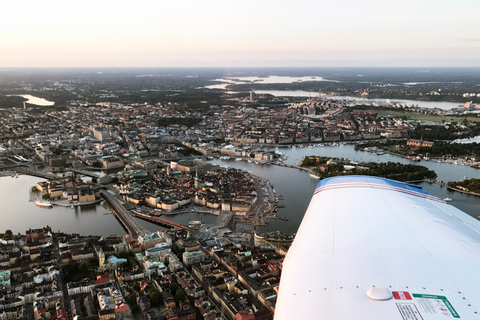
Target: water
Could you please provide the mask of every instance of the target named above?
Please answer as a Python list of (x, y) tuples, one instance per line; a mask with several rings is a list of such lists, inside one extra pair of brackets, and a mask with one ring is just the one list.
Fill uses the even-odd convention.
[(269, 94), (278, 97), (280, 96), (285, 97), (312, 97), (310, 98), (316, 97), (320, 97), (320, 96), (319, 92), (313, 92), (298, 90), (294, 91), (284, 90), (254, 90), (255, 94)]
[[(44, 208), (36, 206), (34, 202), (29, 202), (29, 189), (40, 181), (45, 181), (41, 178), (21, 175), (17, 178), (7, 177), (0, 177), (0, 192), (1, 196), (0, 207), (0, 232), (10, 229), (15, 233), (23, 233), (30, 228), (39, 228), (48, 225), (54, 230), (59, 230), (68, 233), (77, 233), (85, 235), (107, 235), (114, 234), (123, 236), (126, 232), (109, 210), (100, 205), (92, 205), (72, 208), (68, 207), (55, 206), (52, 208)], [(213, 223), (217, 216), (207, 214), (197, 213), (187, 213), (163, 218), (187, 225), (190, 220), (198, 220), (208, 224)], [(155, 224), (136, 218), (143, 227), (150, 231), (156, 231), (165, 230), (165, 228)]]
[(53, 106), (55, 102), (49, 101), (45, 99), (30, 95), (17, 95), (27, 99), (26, 103), (42, 106)]
[(464, 104), (460, 102), (434, 101), (407, 100), (405, 99), (391, 99), (375, 98), (371, 99), (367, 98), (362, 98), (350, 96), (332, 96), (328, 99), (339, 99), (352, 100), (358, 103), (367, 103), (371, 104), (373, 103), (377, 103), (381, 105), (385, 105), (389, 103), (393, 103), (405, 105), (410, 106), (416, 106), (424, 108), (437, 108), (447, 110), (454, 108), (458, 108), (459, 106)]
[[(323, 97), (329, 99), (353, 101), (360, 103), (366, 103), (371, 104), (376, 103), (380, 105), (385, 105), (389, 103), (397, 103), (409, 106), (416, 106), (424, 108), (437, 108), (447, 110), (458, 107), (463, 104), (459, 102), (435, 101), (426, 101), (402, 99), (374, 98), (373, 99), (348, 96), (328, 96), (320, 93), (300, 90), (296, 91), (282, 90), (255, 90), (255, 93), (260, 94), (269, 94), (274, 96), (293, 97)], [(216, 79), (212, 81), (220, 81), (224, 83), (220, 84), (216, 84), (207, 86), (204, 87), (208, 89), (226, 89), (227, 85), (232, 84), (257, 83), (264, 84), (287, 83), (310, 81), (318, 81), (337, 82), (339, 81), (325, 79), (319, 76), (290, 77), (288, 76), (280, 76), (254, 77), (237, 77)], [(407, 83), (411, 85), (418, 84), (420, 83)], [(227, 92), (230, 93), (239, 93), (237, 92)]]
[(122, 235), (126, 233), (114, 216), (110, 214), (108, 210), (98, 205), (93, 205), (86, 207), (76, 207), (73, 209), (69, 207), (62, 207), (56, 206), (51, 209), (36, 206), (34, 202), (29, 202), (29, 191), (31, 187), (36, 185), (36, 183), (43, 180), (37, 177), (20, 175), (18, 178), (6, 177), (0, 177), (0, 191), (1, 195), (0, 208), (0, 232), (10, 229), (15, 233), (23, 233), (30, 228), (39, 228), (48, 225), (54, 230), (58, 230), (69, 233), (78, 233), (86, 235), (106, 235), (113, 234)]
[(366, 98), (362, 98), (350, 96), (329, 96), (322, 94), (318, 92), (300, 91), (266, 90), (255, 90), (254, 92), (257, 94), (269, 94), (274, 96), (295, 97), (322, 97), (327, 99), (336, 100), (344, 100), (361, 104), (363, 103), (372, 105), (374, 103), (381, 105), (386, 105), (390, 103), (400, 104), (408, 106), (416, 106), (424, 108), (438, 108), (444, 110), (448, 110), (454, 108), (458, 108), (462, 103), (458, 102), (436, 101), (404, 100), (406, 99), (390, 99), (376, 98), (372, 99)]
[(316, 76), (290, 77), (291, 76), (277, 76), (274, 75), (266, 77), (258, 77), (254, 76), (248, 77), (229, 77), (218, 79), (211, 80), (225, 83), (206, 86), (204, 88), (211, 89), (226, 89), (226, 86), (230, 84), (237, 84), (252, 83), (250, 82), (265, 84), (285, 83), (289, 83), (311, 81), (337, 82), (339, 81), (333, 80), (329, 80), (322, 78), (324, 77)]
[(303, 157), (312, 155), (319, 156), (325, 156), (348, 159), (352, 161), (363, 162), (399, 162), (405, 164), (419, 164), (437, 172), (437, 180), (450, 181), (457, 181), (465, 178), (480, 178), (480, 170), (468, 166), (449, 164), (451, 163), (440, 163), (429, 161), (413, 162), (404, 158), (389, 154), (379, 155), (362, 151), (356, 150), (352, 144), (342, 144), (336, 147), (327, 146), (323, 147), (309, 147), (301, 148), (297, 147), (287, 148), (263, 148), (266, 150), (271, 150), (284, 153), (289, 156), (285, 162), (291, 164), (296, 164), (301, 161)]
[[(115, 217), (110, 214), (108, 210), (99, 205), (73, 209), (61, 207), (47, 209), (35, 206), (34, 202), (29, 202), (29, 189), (42, 179), (22, 175), (18, 178), (4, 177), (0, 178), (0, 190), (1, 194), (0, 209), (0, 232), (10, 229), (14, 232), (24, 232), (29, 228), (36, 228), (49, 225), (55, 230), (59, 230), (70, 233), (78, 233), (86, 235), (107, 235), (112, 234), (123, 235), (125, 232)], [(278, 230), (287, 233), (295, 233), (309, 204), (318, 181), (310, 177), (307, 172), (297, 169), (266, 165), (258, 165), (244, 161), (239, 162), (233, 161), (211, 160), (216, 164), (229, 166), (249, 171), (258, 176), (269, 179), (273, 184), (277, 195), (282, 195), (283, 199), (279, 204), (284, 204), (286, 208), (279, 208), (278, 215), (288, 217), (289, 221), (271, 219), (265, 227), (256, 227), (260, 231), (274, 231)], [(353, 145), (341, 145), (337, 147), (308, 147), (302, 148), (296, 147), (288, 148), (268, 147), (263, 149), (277, 151), (289, 155), (286, 163), (295, 164), (302, 160), (304, 156), (314, 155), (347, 158), (353, 161), (364, 161), (413, 163), (406, 159), (388, 154), (378, 155), (361, 151), (355, 151)], [(427, 191), (440, 198), (448, 197), (452, 199), (452, 205), (475, 217), (480, 215), (479, 209), (480, 197), (471, 196), (449, 191), (444, 187), (435, 184), (424, 183), (420, 184)], [(480, 178), (480, 170), (465, 166), (451, 164), (422, 161), (418, 163), (436, 171), (439, 180), (448, 181), (456, 181), (465, 178)], [(216, 216), (207, 214), (195, 213), (187, 213), (173, 216), (163, 216), (163, 218), (184, 224), (188, 224), (189, 220), (199, 220), (209, 225), (215, 221)], [(164, 228), (149, 222), (137, 219), (142, 226), (151, 231), (166, 230)]]
[(480, 136), (476, 136), (474, 137), (461, 139), (457, 139), (452, 142), (456, 143), (465, 143), (463, 144), (472, 143), (480, 143)]
[[(278, 208), (278, 215), (288, 217), (289, 221), (270, 219), (268, 225), (261, 227), (257, 226), (257, 230), (264, 232), (274, 231), (278, 230), (287, 233), (295, 233), (309, 204), (318, 181), (310, 177), (307, 172), (297, 169), (265, 165), (256, 165), (254, 163), (230, 161), (212, 160), (219, 165), (225, 165), (249, 171), (258, 176), (269, 179), (274, 185), (277, 195), (282, 195), (283, 199), (279, 204), (284, 204), (285, 208)], [(274, 150), (289, 155), (286, 163), (295, 164), (303, 159), (303, 157), (313, 155), (347, 158), (353, 161), (398, 162), (408, 164), (412, 164), (410, 160), (388, 154), (380, 155), (354, 150), (354, 145), (341, 145), (337, 147), (309, 147), (301, 148), (297, 147), (287, 148), (269, 147), (264, 150)], [(432, 194), (442, 199), (448, 197), (453, 199), (451, 204), (474, 217), (480, 215), (479, 209), (480, 197), (471, 196), (449, 191), (444, 187), (434, 184), (423, 183), (418, 184)], [(480, 178), (480, 170), (465, 166), (451, 164), (424, 161), (417, 163), (413, 163), (423, 165), (436, 172), (439, 180), (448, 181), (457, 181), (465, 178)]]

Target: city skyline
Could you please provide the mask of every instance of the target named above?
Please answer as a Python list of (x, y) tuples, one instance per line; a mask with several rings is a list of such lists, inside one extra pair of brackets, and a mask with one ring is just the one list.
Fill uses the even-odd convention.
[(100, 3), (87, 0), (76, 6), (55, 0), (40, 3), (32, 1), (8, 4), (5, 11), (10, 13), (0, 21), (0, 67), (276, 67), (315, 67), (328, 66), (339, 67), (360, 66), (385, 67), (406, 66), (453, 67), (480, 66), (480, 23), (475, 15), (480, 7), (480, 3), (468, 0), (454, 2), (444, 1), (406, 1), (400, 2), (368, 0), (360, 3), (351, 0), (339, 1), (323, 1), (318, 3), (277, 1), (245, 1), (237, 5), (216, 0), (207, 2), (183, 1), (171, 3), (145, 1), (135, 7), (129, 2)]

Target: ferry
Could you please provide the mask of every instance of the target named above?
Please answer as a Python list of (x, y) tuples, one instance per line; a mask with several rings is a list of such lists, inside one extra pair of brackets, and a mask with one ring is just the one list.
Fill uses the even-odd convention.
[(53, 205), (49, 202), (43, 201), (36, 200), (38, 201), (35, 201), (36, 206), (45, 207), (51, 208), (52, 206)]

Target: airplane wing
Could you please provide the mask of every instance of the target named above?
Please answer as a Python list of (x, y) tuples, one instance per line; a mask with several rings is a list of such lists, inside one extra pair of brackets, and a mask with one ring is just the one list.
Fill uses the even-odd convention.
[(387, 179), (367, 176), (346, 176), (330, 178), (320, 181), (284, 262), (274, 320), (308, 319), (399, 320), (480, 319), (480, 222), (472, 217), (415, 186)]

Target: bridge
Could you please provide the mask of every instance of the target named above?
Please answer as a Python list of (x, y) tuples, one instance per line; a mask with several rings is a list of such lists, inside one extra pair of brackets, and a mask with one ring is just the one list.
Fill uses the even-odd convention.
[(95, 174), (91, 172), (89, 172), (79, 169), (73, 169), (72, 167), (71, 171), (75, 173), (90, 177), (95, 178), (99, 178), (100, 176), (99, 174)]
[(27, 167), (18, 167), (15, 169), (17, 173), (25, 174), (27, 175), (34, 176), (42, 178), (49, 180), (55, 179), (59, 179), (59, 177), (52, 173), (39, 171), (33, 170)]
[(144, 228), (134, 219), (117, 198), (105, 191), (100, 191), (100, 196), (105, 200), (112, 210), (112, 211), (115, 216), (120, 222), (127, 232), (132, 235), (132, 237), (136, 238), (139, 236), (143, 236), (151, 232)]
[(297, 165), (289, 164), (281, 162), (272, 162), (269, 164), (280, 166), (289, 168), (293, 168), (309, 172), (310, 170), (307, 168), (301, 167)]
[(140, 218), (153, 223), (169, 228), (173, 228), (180, 229), (190, 232), (192, 232), (196, 230), (194, 229), (175, 222), (156, 217), (152, 217), (152, 216), (135, 211), (132, 211), (132, 214)]

